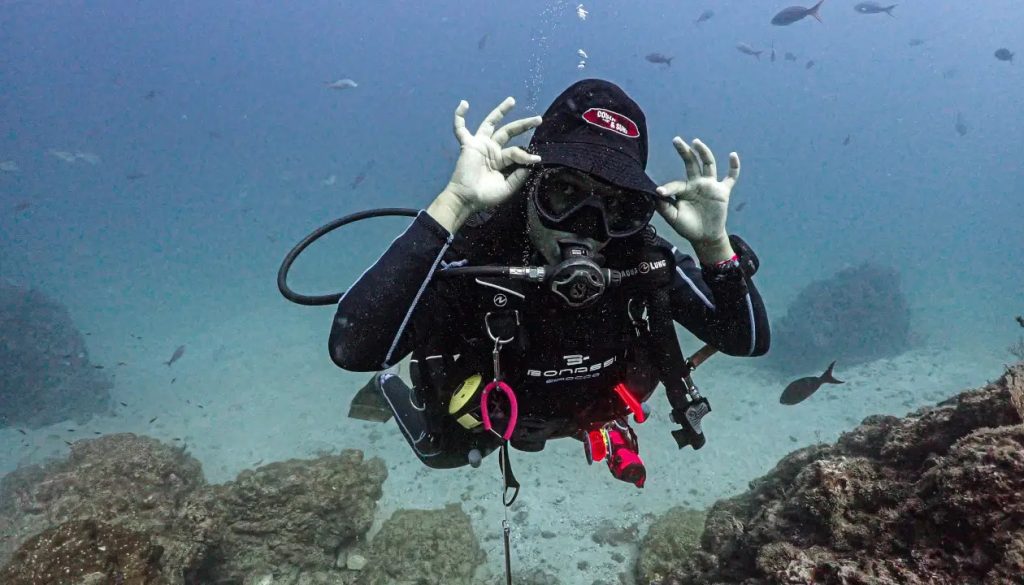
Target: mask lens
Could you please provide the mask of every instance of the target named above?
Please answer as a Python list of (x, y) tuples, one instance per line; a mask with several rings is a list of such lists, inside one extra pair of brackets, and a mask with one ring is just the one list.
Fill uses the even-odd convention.
[[(655, 210), (655, 203), (652, 197), (640, 192), (604, 192), (599, 188), (590, 188), (572, 181), (560, 180), (557, 176), (540, 182), (534, 193), (534, 199), (537, 207), (542, 216), (552, 223), (564, 223), (569, 232), (585, 226), (577, 224), (587, 223), (588, 231), (593, 231), (593, 221), (603, 222), (607, 236), (620, 237), (631, 235), (643, 228), (650, 220)], [(588, 221), (583, 221), (585, 215)]]
[(655, 204), (652, 198), (642, 193), (627, 193), (629, 194), (611, 195), (603, 197), (602, 202), (608, 227), (609, 235), (618, 236), (630, 235), (642, 229), (650, 220), (653, 216)]

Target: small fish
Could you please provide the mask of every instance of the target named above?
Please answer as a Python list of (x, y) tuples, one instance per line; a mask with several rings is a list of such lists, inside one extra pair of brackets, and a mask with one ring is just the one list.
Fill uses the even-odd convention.
[(1024, 327), (1024, 316), (1019, 315), (1015, 317), (1016, 322), (1022, 327)]
[(759, 60), (760, 56), (763, 52), (763, 50), (756, 50), (751, 47), (745, 43), (740, 43), (736, 45), (736, 49), (740, 52), (747, 55), (755, 56)]
[(815, 62), (813, 60), (809, 60), (805, 65), (805, 69), (809, 69), (808, 70), (814, 67), (815, 66)]
[(324, 82), (326, 87), (330, 89), (339, 90), (344, 90), (358, 87), (358, 84), (354, 81), (348, 78), (344, 78), (331, 82)]
[(485, 47), (488, 39), (489, 33), (488, 34), (484, 34), (478, 41), (477, 46), (478, 50), (483, 50)]
[(842, 143), (843, 146), (845, 146), (849, 145), (851, 138), (850, 134), (849, 136), (848, 134), (844, 139)]
[(28, 434), (22, 429), (17, 429), (20, 434), (24, 435)]
[(93, 431), (93, 434), (96, 435), (100, 435), (103, 433), (99, 431)]
[(151, 90), (142, 96), (144, 99), (151, 100), (155, 98), (158, 95), (156, 90)]
[(908, 46), (914, 47), (923, 45), (926, 42), (922, 39), (918, 38), (913, 38), (908, 41)]
[(131, 181), (135, 181), (136, 180), (141, 179), (147, 176), (145, 173), (130, 173), (125, 175), (126, 179)]
[(824, 384), (843, 384), (844, 382), (833, 377), (833, 369), (836, 362), (834, 360), (821, 376), (814, 376), (801, 378), (794, 381), (787, 385), (780, 398), (780, 404), (793, 405), (803, 401), (814, 393)]
[(774, 48), (774, 43), (772, 42), (770, 50), (770, 62), (774, 63), (776, 60), (776, 52)]
[(153, 417), (148, 421), (150, 425), (158, 419), (158, 417)]
[(746, 201), (740, 203), (735, 207), (734, 212), (739, 212), (743, 210), (747, 205)]
[(784, 55), (784, 60), (793, 62), (797, 61), (797, 56), (794, 54), (790, 52), (786, 52)]
[(122, 401), (118, 403), (123, 407), (127, 407), (128, 406), (127, 403), (126, 403)]
[(72, 442), (66, 440), (62, 441), (67, 445), (69, 446), (73, 446)]
[(104, 366), (102, 365), (98, 365), (98, 364), (96, 365), (92, 365), (93, 369), (104, 369)]
[(1000, 48), (994, 52), (994, 55), (998, 60), (1003, 61), (1012, 62), (1014, 55), (1009, 49), (1005, 48)]
[(786, 26), (792, 24), (801, 20), (808, 16), (812, 16), (820, 22), (822, 22), (818, 11), (825, 0), (821, 0), (816, 4), (809, 8), (798, 6), (787, 7), (775, 15), (771, 20), (771, 24), (778, 26)]
[(702, 12), (699, 16), (694, 22), (695, 25), (700, 25), (700, 24), (709, 20), (715, 15), (714, 11), (709, 9)]
[(958, 135), (962, 137), (966, 135), (968, 131), (968, 128), (963, 118), (962, 113), (958, 111), (956, 116), (954, 128)]
[(166, 362), (163, 362), (168, 366), (170, 366), (177, 361), (184, 355), (186, 347), (185, 345), (180, 345), (174, 352), (170, 359)]
[(31, 202), (24, 201), (15, 205), (13, 209), (14, 213), (19, 213), (28, 209), (32, 206)]
[(375, 166), (375, 159), (371, 159), (362, 169), (353, 180), (350, 184), (350, 189), (354, 190), (356, 188), (365, 180), (367, 176), (369, 171)]
[(891, 17), (894, 17), (892, 11), (897, 5), (895, 4), (887, 6), (883, 6), (875, 2), (869, 1), (865, 2), (860, 2), (853, 7), (855, 11), (861, 14), (878, 14), (883, 13), (887, 14)]
[(655, 52), (656, 53), (651, 53), (645, 56), (645, 58), (648, 62), (656, 64), (664, 64), (667, 66), (671, 66), (671, 62), (674, 58)]

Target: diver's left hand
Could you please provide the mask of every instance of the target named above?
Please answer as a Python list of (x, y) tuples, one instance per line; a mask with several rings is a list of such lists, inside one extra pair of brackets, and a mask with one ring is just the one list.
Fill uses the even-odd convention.
[(740, 171), (740, 161), (737, 153), (731, 152), (729, 157), (730, 167), (727, 176), (718, 181), (715, 157), (709, 147), (696, 138), (691, 148), (678, 136), (673, 139), (673, 144), (684, 162), (686, 179), (669, 182), (657, 188), (659, 194), (675, 198), (674, 202), (658, 201), (658, 211), (666, 221), (681, 236), (690, 241), (699, 252), (701, 247), (719, 247), (724, 242), (729, 242), (725, 226), (731, 191), (738, 179)]

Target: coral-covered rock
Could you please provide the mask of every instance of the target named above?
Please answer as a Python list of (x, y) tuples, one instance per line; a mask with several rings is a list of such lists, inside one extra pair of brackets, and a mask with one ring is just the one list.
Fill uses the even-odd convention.
[(358, 585), (388, 585), (399, 583), (430, 585), (470, 585), (475, 570), (486, 558), (478, 542), (467, 514), (456, 504), (437, 510), (398, 510), (383, 525), (371, 542), (368, 565), (357, 580)]
[(34, 536), (25, 543), (6, 567), (0, 570), (0, 583), (7, 585), (114, 585), (171, 585), (183, 582), (179, 580), (169, 580), (160, 570), (163, 548), (148, 534), (94, 520), (76, 520), (63, 523)]
[(202, 522), (178, 520), (182, 500), (194, 490), (206, 484), (199, 462), (179, 449), (150, 438), (124, 433), (75, 442), (67, 459), (18, 469), (0, 480), (0, 523), (9, 526), (8, 538), (0, 541), (0, 565), (28, 538), (52, 526), (75, 520), (93, 520), (120, 526), (144, 534), (154, 534), (154, 539), (164, 550), (163, 563), (170, 573), (182, 574), (202, 555), (208, 535)]
[(277, 576), (297, 572), (328, 572), (335, 569), (338, 555), (354, 545), (371, 527), (387, 472), (382, 460), (375, 458), (364, 460), (361, 450), (347, 450), (338, 455), (323, 456), (312, 460), (292, 460), (272, 463), (253, 470), (245, 470), (233, 481), (197, 492), (189, 505), (196, 511), (208, 510), (218, 521), (217, 548), (200, 580), (204, 582), (241, 582), (252, 575), (267, 574)]
[(901, 290), (898, 273), (894, 269), (868, 264), (842, 270), (828, 279), (812, 282), (800, 291), (783, 317), (772, 325), (772, 349), (764, 363), (785, 374), (820, 373), (833, 360), (839, 359), (847, 366), (901, 354), (910, 348), (910, 308)]
[(67, 420), (85, 422), (94, 414), (108, 411), (110, 404), (109, 390), (113, 387), (111, 377), (90, 362), (83, 335), (76, 328), (66, 307), (49, 298), (40, 291), (11, 285), (0, 281), (0, 427), (17, 425), (34, 428)]
[(638, 583), (649, 583), (653, 580), (660, 580), (670, 573), (673, 566), (688, 563), (691, 556), (700, 549), (700, 539), (704, 529), (706, 512), (695, 510), (682, 506), (677, 506), (669, 510), (654, 520), (642, 541), (636, 567)]
[(784, 458), (770, 474), (753, 482), (748, 493), (716, 503), (709, 513), (699, 552), (676, 563), (676, 571), (662, 583), (711, 584), (825, 583), (982, 584), (1019, 583), (1024, 571), (1024, 461), (1024, 427), (1018, 407), (1024, 400), (1024, 364), (1017, 364), (994, 383), (903, 418), (872, 416), (831, 446), (819, 445), (799, 450)]

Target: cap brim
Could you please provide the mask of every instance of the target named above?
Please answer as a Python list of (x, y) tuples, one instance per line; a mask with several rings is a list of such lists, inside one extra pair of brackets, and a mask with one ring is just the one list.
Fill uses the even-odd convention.
[(566, 166), (598, 177), (610, 183), (623, 188), (648, 193), (657, 197), (657, 185), (644, 171), (639, 163), (620, 151), (600, 145), (585, 143), (571, 143), (560, 142), (532, 144), (529, 151), (541, 157), (540, 165), (557, 165)]

